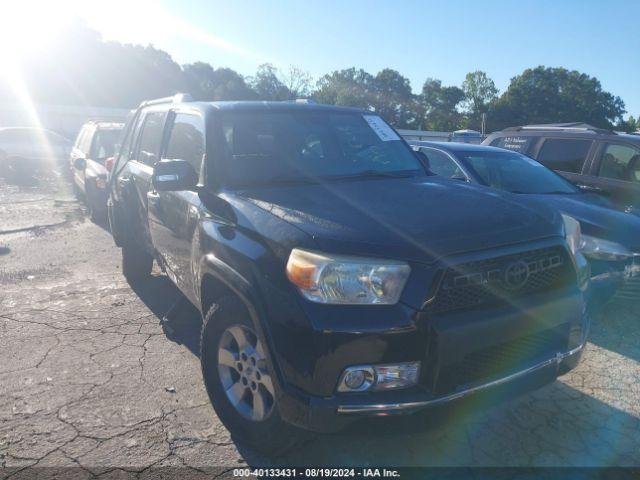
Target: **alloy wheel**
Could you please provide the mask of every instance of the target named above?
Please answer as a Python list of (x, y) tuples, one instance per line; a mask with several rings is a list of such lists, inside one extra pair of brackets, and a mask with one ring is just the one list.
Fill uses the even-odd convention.
[(271, 414), (275, 401), (275, 391), (267, 366), (265, 352), (261, 343), (254, 332), (249, 328), (243, 325), (234, 325), (227, 328), (222, 334), (218, 348), (218, 372), (224, 390), (229, 401), (244, 418), (254, 421), (263, 421)]

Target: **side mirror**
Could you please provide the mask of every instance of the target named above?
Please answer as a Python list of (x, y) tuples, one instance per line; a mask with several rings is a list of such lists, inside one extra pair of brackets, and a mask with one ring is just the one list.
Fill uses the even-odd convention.
[(76, 158), (75, 160), (74, 158), (73, 164), (74, 168), (78, 170), (84, 170), (86, 167), (86, 160), (83, 158)]
[(422, 164), (422, 165), (428, 169), (430, 168), (430, 164), (429, 160), (427, 156), (424, 152), (420, 150), (415, 150), (417, 151), (414, 151), (418, 159)]
[(162, 160), (154, 165), (152, 181), (153, 186), (156, 191), (172, 191), (195, 190), (198, 183), (198, 175), (192, 165), (184, 160), (173, 159), (169, 160)]

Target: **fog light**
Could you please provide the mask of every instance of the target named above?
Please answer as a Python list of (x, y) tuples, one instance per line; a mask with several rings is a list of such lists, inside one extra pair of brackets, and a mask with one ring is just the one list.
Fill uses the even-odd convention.
[(337, 388), (338, 392), (358, 392), (370, 390), (383, 390), (405, 388), (415, 385), (418, 381), (420, 369), (420, 362), (411, 362), (407, 363), (382, 365), (365, 365), (349, 367), (345, 369), (341, 377)]
[(356, 391), (364, 391), (370, 389), (374, 381), (375, 377), (373, 368), (368, 366), (348, 367), (343, 373), (337, 390), (341, 392)]

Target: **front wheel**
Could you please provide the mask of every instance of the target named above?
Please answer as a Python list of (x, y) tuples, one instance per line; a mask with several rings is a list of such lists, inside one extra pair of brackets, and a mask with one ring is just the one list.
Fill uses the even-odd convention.
[(255, 329), (243, 305), (233, 297), (224, 297), (206, 313), (201, 334), (201, 364), (204, 381), (209, 397), (218, 416), (234, 437), (263, 454), (274, 455), (282, 454), (289, 450), (306, 435), (303, 431), (285, 422), (280, 416), (277, 406), (277, 392), (267, 360), (268, 352), (256, 333)]
[(123, 274), (130, 283), (138, 282), (150, 276), (153, 265), (153, 257), (141, 247), (129, 240), (122, 247), (122, 270)]

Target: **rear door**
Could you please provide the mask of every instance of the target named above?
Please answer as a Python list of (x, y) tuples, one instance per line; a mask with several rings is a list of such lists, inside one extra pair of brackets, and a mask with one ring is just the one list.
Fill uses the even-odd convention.
[[(149, 214), (149, 224), (153, 244), (163, 261), (168, 273), (179, 288), (189, 297), (193, 291), (193, 275), (191, 261), (192, 242), (198, 219), (200, 200), (196, 192), (187, 191), (158, 192), (152, 189), (147, 193)], [(163, 159), (178, 159), (188, 161), (202, 179), (202, 167), (206, 149), (205, 144), (205, 121), (198, 111), (179, 110), (172, 113), (169, 120), (170, 127), (168, 132), (166, 147), (163, 154)]]
[(595, 189), (601, 189), (606, 192), (607, 196), (623, 210), (640, 212), (640, 146), (629, 143), (614, 142), (603, 142), (598, 149), (590, 174), (594, 180), (593, 184)]
[(547, 167), (556, 171), (573, 183), (578, 184), (589, 181), (588, 176), (583, 174), (583, 169), (587, 163), (594, 146), (594, 140), (582, 138), (547, 137), (542, 139), (538, 147), (534, 151), (534, 158)]

